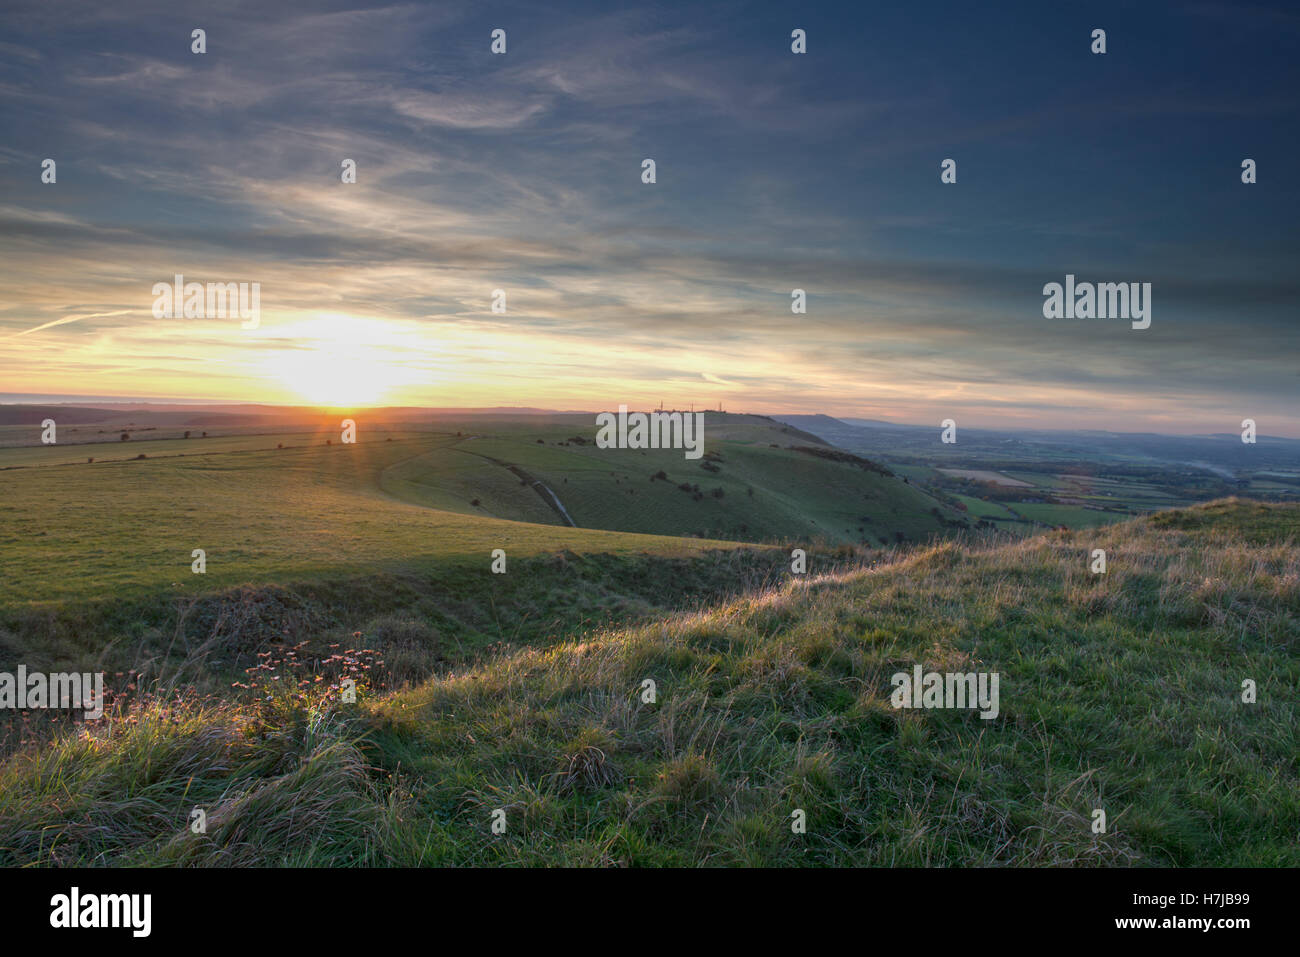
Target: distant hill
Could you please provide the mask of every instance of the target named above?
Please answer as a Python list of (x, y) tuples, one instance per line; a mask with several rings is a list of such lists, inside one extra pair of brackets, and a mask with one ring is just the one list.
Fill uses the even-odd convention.
[(0, 426), (23, 425), (38, 427), (44, 419), (52, 418), (58, 423), (97, 423), (111, 420), (119, 417), (121, 412), (107, 409), (52, 405), (20, 405), (0, 405)]
[(437, 508), (521, 520), (636, 532), (755, 542), (813, 539), (874, 545), (920, 540), (967, 524), (962, 514), (870, 462), (832, 449), (820, 437), (766, 417), (708, 412), (706, 416), (706, 457), (687, 461), (680, 450), (623, 450), (595, 448), (590, 417), (545, 424), (501, 425), (387, 469), (380, 478), (383, 489), (399, 498)]
[(1240, 433), (1221, 433), (1202, 435), (1170, 435), (1151, 433), (1126, 433), (1092, 430), (996, 430), (959, 426), (958, 441), (954, 445), (940, 446), (941, 425), (902, 425), (863, 419), (838, 419), (825, 416), (788, 415), (774, 417), (780, 421), (814, 433), (826, 441), (856, 453), (901, 462), (929, 461), (938, 453), (952, 465), (999, 459), (1026, 462), (1052, 459), (1064, 463), (1082, 460), (1121, 463), (1145, 462), (1208, 465), (1217, 469), (1278, 467), (1300, 468), (1300, 440), (1260, 433), (1254, 445), (1243, 444)]

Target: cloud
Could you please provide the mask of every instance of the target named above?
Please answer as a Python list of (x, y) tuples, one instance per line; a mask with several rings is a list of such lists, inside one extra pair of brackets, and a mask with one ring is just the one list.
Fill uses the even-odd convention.
[[(1239, 109), (1230, 64), (1212, 64), (1185, 83), (1135, 81), (1116, 55), (1113, 78), (1057, 76), (1026, 85), (1021, 31), (1041, 35), (1045, 22), (989, 21), (1009, 55), (972, 71), (949, 66), (967, 12), (937, 21), (920, 64), (899, 38), (862, 47), (867, 22), (848, 12), (839, 30), (814, 29), (807, 59), (785, 52), (786, 26), (717, 5), (686, 24), (657, 10), (518, 9), (508, 16), (509, 54), (491, 56), (487, 24), (472, 5), (380, 5), (300, 15), (269, 4), (239, 3), (205, 17), (210, 53), (196, 57), (161, 2), (87, 10), (87, 31), (74, 37), (42, 5), (18, 2), (0, 78), (0, 122), (16, 133), (0, 152), (0, 374), (33, 390), (72, 390), (82, 376), (118, 378), (124, 391), (290, 399), (267, 370), (320, 347), (316, 317), (344, 313), (371, 329), (413, 403), (481, 394), (489, 405), (629, 399), (828, 411), (903, 409), (929, 417), (935, 404), (1021, 417), (1092, 408), (1119, 418), (1282, 406), (1294, 394), (1297, 335), (1291, 314), (1300, 288), (1284, 268), (1296, 251), (1283, 176), (1249, 194), (1228, 175), (1217, 193), (1191, 144), (1226, 134), (1262, 155), (1287, 155), (1271, 126), (1223, 126), (1281, 114), (1283, 102), (1261, 94), (1255, 111)], [(1156, 314), (1146, 334), (1107, 323), (1053, 323), (1041, 318), (1041, 286), (1070, 272), (1093, 279), (1152, 281)], [(212, 322), (157, 322), (149, 315), (151, 285), (182, 272), (189, 280), (260, 281), (265, 322), (255, 336)], [(937, 160), (960, 154), (960, 186), (939, 185)], [(40, 184), (34, 163), (58, 156), (59, 185)], [(809, 291), (808, 315), (789, 313), (791, 288)], [(658, 160), (659, 183), (639, 182), (643, 157)], [(510, 296), (504, 317), (487, 309), (494, 288)], [(358, 183), (340, 183), (342, 159), (358, 162)]]

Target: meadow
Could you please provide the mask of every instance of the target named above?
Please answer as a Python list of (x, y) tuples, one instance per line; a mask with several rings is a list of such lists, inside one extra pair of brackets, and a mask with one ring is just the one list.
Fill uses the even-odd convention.
[[(793, 450), (792, 443), (825, 444), (763, 420), (729, 417), (711, 430), (710, 455), (700, 462), (685, 461), (679, 451), (598, 450), (590, 443), (591, 417), (574, 417), (556, 424), (472, 419), (418, 432), (378, 423), (360, 430), (356, 444), (342, 445), (337, 431), (213, 434), (208, 437), (0, 448), (0, 602), (7, 606), (101, 596), (183, 595), (235, 584), (477, 563), (485, 568), (492, 548), (524, 557), (569, 548), (600, 552), (678, 555), (739, 543), (891, 543), (924, 540), (961, 516), (898, 479)], [(539, 481), (551, 489), (580, 528), (571, 528), (533, 485)], [(190, 575), (193, 549), (205, 550), (206, 574)]]

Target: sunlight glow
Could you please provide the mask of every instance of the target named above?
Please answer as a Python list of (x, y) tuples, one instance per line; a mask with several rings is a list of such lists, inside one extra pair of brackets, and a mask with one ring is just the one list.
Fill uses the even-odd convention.
[(277, 351), (265, 364), (265, 372), (311, 403), (333, 407), (353, 407), (379, 404), (395, 386), (408, 384), (411, 376), (399, 363), (400, 353), (396, 334), (381, 322), (334, 314), (323, 314), (294, 324), (278, 332), (295, 343), (295, 348)]

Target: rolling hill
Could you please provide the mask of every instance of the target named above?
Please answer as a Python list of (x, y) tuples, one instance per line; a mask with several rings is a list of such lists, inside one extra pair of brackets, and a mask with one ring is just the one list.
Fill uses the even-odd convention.
[[(208, 587), (484, 561), (494, 547), (522, 556), (562, 550), (681, 554), (696, 548), (677, 537), (694, 536), (718, 547), (741, 542), (783, 544), (919, 541), (961, 522), (955, 513), (898, 479), (850, 462), (823, 458), (797, 448), (828, 448), (820, 440), (759, 417), (724, 416), (710, 434), (707, 458), (692, 463), (678, 451), (596, 450), (590, 417), (446, 420), (424, 431), (393, 430), (362, 417), (356, 445), (342, 445), (337, 430), (282, 433), (236, 431), (204, 437), (113, 440), (94, 444), (29, 446), (1, 450), (0, 602), (25, 603), (103, 595), (188, 594)], [(189, 573), (194, 548), (207, 554), (207, 572), (201, 577)]]
[[(458, 649), (556, 639), (583, 623), (633, 620), (733, 594), (788, 571), (790, 548), (805, 547), (813, 572), (850, 559), (865, 541), (875, 552), (956, 528), (957, 519), (901, 480), (837, 452), (810, 436), (760, 417), (720, 416), (710, 426), (706, 458), (690, 462), (678, 451), (598, 450), (589, 416), (442, 417), (430, 423), (382, 423), (359, 414), (358, 442), (340, 444), (337, 416), (278, 432), (234, 427), (184, 438), (175, 423), (99, 443), (30, 445), (0, 450), (0, 667), (93, 668), (221, 688), (240, 675), (247, 644), (275, 635), (317, 633), (326, 626), (345, 636), (383, 617), (416, 618), (455, 635)], [(492, 554), (499, 548), (507, 558), (506, 574), (491, 573)], [(202, 551), (203, 574), (193, 573), (197, 549)], [(138, 430), (153, 421), (131, 412)]]
[(698, 461), (686, 460), (679, 450), (598, 449), (593, 442), (589, 417), (565, 417), (551, 424), (483, 423), (423, 456), (411, 458), (383, 472), (381, 488), (403, 500), (446, 510), (526, 521), (643, 533), (753, 542), (813, 540), (835, 543), (887, 544), (920, 540), (966, 523), (961, 514), (864, 459), (824, 457), (830, 446), (816, 437), (762, 417), (709, 413), (707, 455)]

